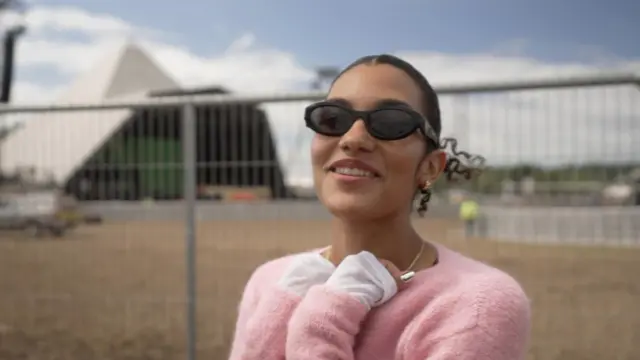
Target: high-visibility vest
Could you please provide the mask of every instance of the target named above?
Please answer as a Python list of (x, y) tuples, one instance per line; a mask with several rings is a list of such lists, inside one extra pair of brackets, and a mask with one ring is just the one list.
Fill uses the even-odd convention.
[(459, 216), (463, 220), (473, 220), (477, 218), (478, 216), (479, 209), (479, 205), (474, 201), (470, 200), (466, 200), (461, 203)]

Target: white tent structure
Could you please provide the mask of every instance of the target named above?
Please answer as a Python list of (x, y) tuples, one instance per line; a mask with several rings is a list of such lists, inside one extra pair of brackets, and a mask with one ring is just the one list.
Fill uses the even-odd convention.
[[(115, 133), (132, 115), (131, 110), (115, 110), (77, 111), (38, 113), (25, 119), (23, 126), (4, 141), (0, 149), (0, 170), (6, 174), (21, 172), (28, 172), (37, 181), (54, 181), (59, 184), (65, 183), (81, 165)], [(139, 47), (132, 43), (126, 43), (81, 77), (54, 103), (58, 105), (99, 103), (108, 99), (135, 100), (145, 98), (150, 91), (179, 88), (178, 84), (160, 69), (156, 63)]]
[[(55, 111), (31, 114), (24, 122), (24, 126), (10, 135), (0, 146), (0, 169), (7, 178), (16, 173), (28, 176), (34, 183), (53, 182), (81, 200), (136, 200), (147, 198), (167, 200), (180, 198), (183, 186), (180, 168), (182, 157), (180, 133), (181, 114), (179, 107), (167, 108), (160, 109), (141, 108), (134, 111), (129, 109), (73, 111)], [(196, 107), (198, 131), (196, 161), (204, 165), (197, 168), (197, 187), (204, 189), (245, 188), (268, 189), (273, 198), (288, 198), (293, 196), (286, 186), (282, 169), (276, 150), (276, 142), (266, 112), (253, 104), (201, 104)], [(132, 102), (148, 97), (181, 96), (229, 93), (220, 87), (184, 89), (168, 76), (137, 46), (127, 43), (76, 82), (54, 103), (58, 105), (79, 104), (98, 104), (106, 100), (121, 100)]]

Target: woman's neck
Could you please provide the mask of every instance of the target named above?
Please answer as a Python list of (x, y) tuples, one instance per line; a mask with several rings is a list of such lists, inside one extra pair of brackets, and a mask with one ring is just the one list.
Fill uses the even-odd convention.
[(409, 266), (420, 250), (423, 241), (411, 225), (410, 218), (405, 216), (391, 219), (380, 219), (373, 221), (355, 221), (335, 218), (332, 225), (331, 261), (338, 264), (348, 255), (358, 253), (364, 250), (368, 251), (379, 257), (390, 261), (403, 270)]

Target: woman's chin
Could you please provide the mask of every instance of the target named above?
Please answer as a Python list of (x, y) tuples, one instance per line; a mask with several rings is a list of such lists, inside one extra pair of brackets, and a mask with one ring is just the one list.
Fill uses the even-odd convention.
[(374, 217), (380, 210), (378, 201), (368, 194), (336, 194), (333, 196), (329, 197), (323, 201), (323, 203), (330, 213), (339, 218), (361, 218)]

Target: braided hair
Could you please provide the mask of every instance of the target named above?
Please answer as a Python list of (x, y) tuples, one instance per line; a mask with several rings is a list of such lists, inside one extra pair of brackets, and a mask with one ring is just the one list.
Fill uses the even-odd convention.
[[(336, 80), (344, 73), (357, 66), (363, 64), (375, 65), (384, 64), (392, 66), (406, 73), (418, 86), (422, 92), (423, 112), (427, 120), (439, 138), (442, 130), (441, 117), (438, 96), (426, 78), (413, 66), (407, 62), (395, 56), (387, 54), (365, 56), (356, 60), (348, 66), (337, 76)], [(481, 174), (484, 168), (486, 160), (482, 156), (470, 154), (469, 152), (458, 150), (458, 141), (453, 138), (443, 138), (437, 143), (428, 141), (426, 150), (427, 154), (438, 149), (447, 152), (447, 161), (443, 171), (447, 181), (456, 182), (462, 180), (469, 180)], [(432, 195), (432, 190), (426, 186), (419, 189), (420, 197), (417, 213), (423, 217), (428, 209), (428, 204)]]

